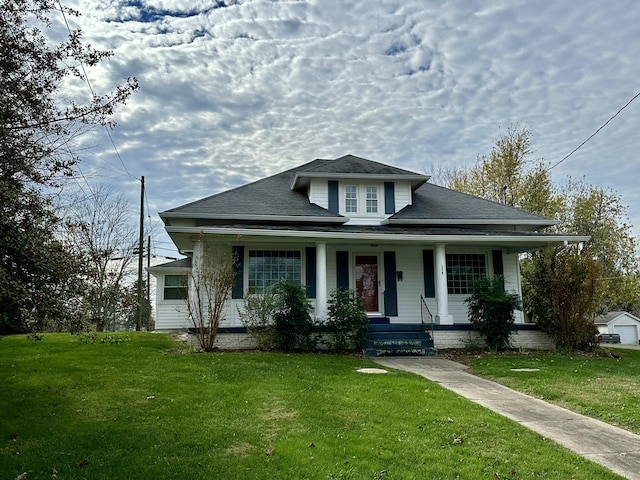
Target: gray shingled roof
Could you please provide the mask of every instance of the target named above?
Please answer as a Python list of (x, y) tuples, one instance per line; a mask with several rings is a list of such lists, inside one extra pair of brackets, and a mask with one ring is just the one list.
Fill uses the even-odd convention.
[(302, 217), (311, 217), (333, 219), (337, 223), (343, 223), (345, 218), (309, 202), (306, 192), (291, 190), (292, 182), (296, 175), (315, 174), (326, 174), (328, 178), (333, 174), (353, 174), (387, 176), (391, 177), (408, 176), (414, 180), (423, 178), (425, 182), (419, 181), (420, 186), (414, 191), (413, 203), (391, 217), (391, 223), (414, 223), (420, 220), (479, 220), (493, 220), (534, 223), (541, 226), (554, 224), (551, 221), (524, 211), (427, 183), (428, 177), (406, 170), (351, 155), (347, 155), (334, 160), (319, 159), (280, 173), (203, 199), (168, 210), (160, 214), (166, 221), (173, 216), (201, 218), (223, 216), (245, 218), (249, 216)]
[(290, 186), (296, 172), (307, 166), (324, 160), (317, 160), (310, 163), (218, 194), (162, 212), (160, 217), (170, 217), (176, 213), (182, 215), (189, 214), (193, 215), (220, 214), (244, 216), (249, 215), (280, 216), (308, 216), (334, 218), (339, 221), (342, 217), (309, 202), (308, 198), (305, 193), (291, 190)]
[(414, 192), (413, 203), (395, 214), (389, 219), (398, 221), (427, 219), (434, 220), (452, 219), (479, 220), (490, 220), (535, 222), (544, 225), (551, 225), (555, 222), (523, 210), (470, 195), (462, 193), (429, 183), (425, 183)]

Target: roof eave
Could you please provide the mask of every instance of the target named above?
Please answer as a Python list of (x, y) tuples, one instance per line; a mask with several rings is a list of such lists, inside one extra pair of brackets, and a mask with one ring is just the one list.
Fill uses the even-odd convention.
[(382, 181), (392, 181), (407, 180), (411, 182), (412, 189), (415, 189), (428, 181), (430, 176), (415, 174), (409, 174), (405, 175), (397, 174), (374, 174), (352, 173), (339, 173), (317, 172), (301, 172), (296, 174), (291, 184), (291, 190), (297, 190), (307, 186), (310, 178), (345, 179), (350, 179)]
[(159, 215), (162, 219), (181, 218), (214, 220), (253, 221), (285, 222), (324, 223), (342, 224), (348, 221), (348, 218), (341, 216), (331, 216), (333, 217), (319, 216), (291, 215), (253, 215), (221, 214), (197, 213), (161, 212)]
[(522, 225), (540, 227), (547, 227), (556, 225), (559, 223), (553, 220), (539, 219), (485, 219), (481, 218), (455, 219), (451, 218), (435, 219), (424, 219), (426, 218), (410, 219), (396, 218), (390, 217), (382, 222), (383, 225)]

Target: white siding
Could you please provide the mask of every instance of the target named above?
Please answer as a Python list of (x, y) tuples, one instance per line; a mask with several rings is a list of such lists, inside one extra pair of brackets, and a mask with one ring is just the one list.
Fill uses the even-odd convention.
[[(177, 300), (163, 300), (164, 288), (164, 274), (156, 274), (156, 300), (155, 323), (155, 330), (158, 331), (184, 329), (190, 328), (187, 309), (185, 301)], [(166, 274), (180, 274), (185, 272), (177, 272), (173, 271)]]
[(406, 206), (412, 204), (411, 189), (410, 183), (405, 181), (396, 181), (394, 188), (395, 209), (396, 213)]
[(311, 203), (314, 203), (328, 210), (328, 179), (320, 179), (312, 178), (310, 182), (309, 193), (309, 199)]
[[(519, 264), (518, 254), (509, 254), (503, 253), (503, 262), (505, 285), (505, 289), (510, 292), (515, 292), (521, 299), (522, 297)], [(515, 323), (525, 323), (524, 312), (520, 310), (514, 311)]]

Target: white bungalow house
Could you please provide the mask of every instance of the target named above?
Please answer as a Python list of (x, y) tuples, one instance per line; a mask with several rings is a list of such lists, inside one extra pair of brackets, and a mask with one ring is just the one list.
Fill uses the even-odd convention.
[(640, 338), (640, 319), (630, 313), (622, 311), (615, 311), (600, 315), (595, 318), (595, 323), (599, 333), (617, 334), (620, 335), (620, 343), (638, 345)]
[[(504, 275), (506, 289), (521, 294), (518, 254), (550, 245), (587, 240), (576, 236), (539, 232), (555, 222), (514, 208), (431, 184), (428, 176), (350, 155), (335, 159), (318, 159), (281, 173), (160, 213), (166, 230), (179, 250), (189, 258), (150, 268), (157, 280), (156, 329), (164, 332), (191, 327), (181, 295), (192, 261), (202, 255), (202, 240), (220, 239), (230, 246), (237, 261), (235, 286), (219, 336), (221, 346), (249, 346), (237, 311), (246, 292), (259, 290), (285, 275), (305, 285), (317, 318), (326, 317), (328, 296), (332, 290), (340, 287), (355, 289), (363, 299), (372, 324), (407, 325), (425, 325), (437, 348), (458, 347), (481, 341), (471, 329), (465, 302), (473, 281), (481, 276)], [(512, 344), (542, 348), (551, 346), (550, 340), (525, 321), (523, 312), (516, 312), (516, 328), (512, 337)]]

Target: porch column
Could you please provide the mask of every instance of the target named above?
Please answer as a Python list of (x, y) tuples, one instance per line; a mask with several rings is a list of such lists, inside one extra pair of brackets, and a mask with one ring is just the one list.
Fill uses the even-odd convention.
[(322, 320), (326, 319), (327, 313), (327, 268), (326, 261), (327, 257), (326, 252), (326, 243), (316, 243), (316, 317)]
[(449, 314), (448, 299), (447, 274), (446, 265), (446, 257), (445, 244), (436, 244), (435, 249), (435, 276), (437, 307), (437, 312), (435, 318), (436, 324), (453, 324), (453, 317)]

